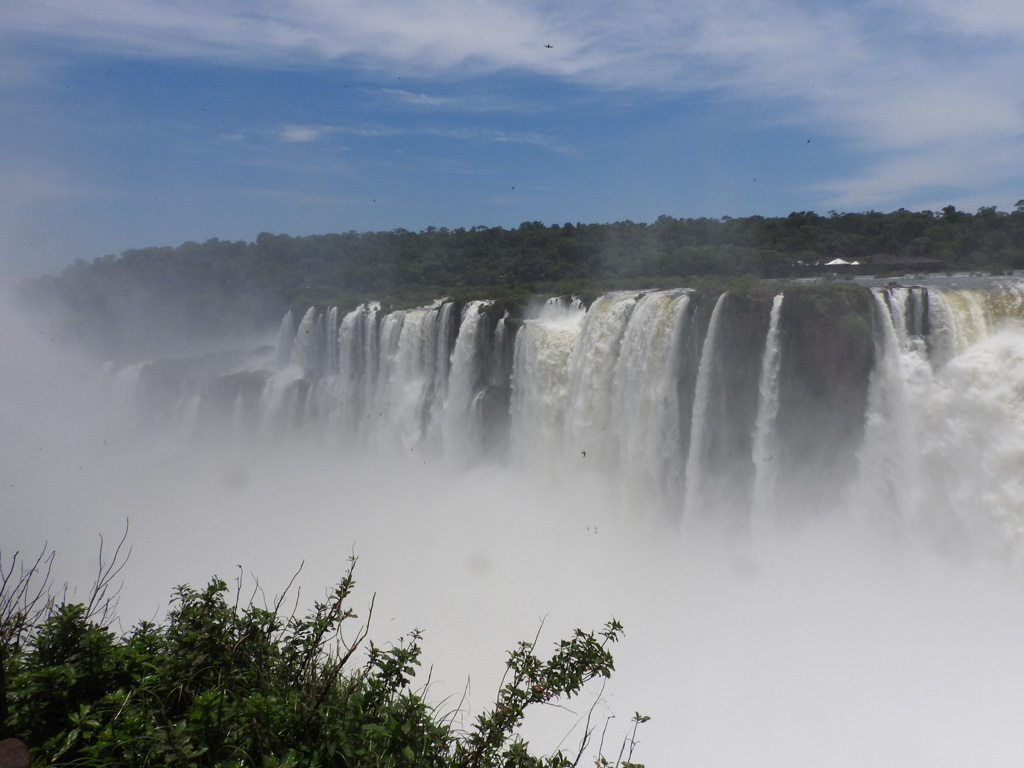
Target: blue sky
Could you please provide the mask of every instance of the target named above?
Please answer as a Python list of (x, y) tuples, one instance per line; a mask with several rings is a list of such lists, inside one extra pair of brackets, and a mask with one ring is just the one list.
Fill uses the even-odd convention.
[(652, 221), (658, 217), (784, 215), (794, 210), (841, 211), (998, 207), (1008, 211), (1024, 194), (1024, 8), (1018, 0), (892, 0), (888, 2), (769, 0), (614, 0), (8, 0), (0, 0), (0, 257), (7, 275), (29, 276), (129, 248), (220, 238), (253, 240), (261, 230), (299, 235), (337, 231), (575, 222)]

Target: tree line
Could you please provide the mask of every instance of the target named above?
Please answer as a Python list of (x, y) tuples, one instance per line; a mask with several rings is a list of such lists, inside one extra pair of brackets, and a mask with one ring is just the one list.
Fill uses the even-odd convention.
[[(602, 224), (524, 222), (514, 229), (479, 226), (455, 229), (428, 227), (422, 231), (349, 232), (304, 236), (262, 233), (252, 242), (219, 240), (130, 250), (90, 261), (78, 260), (58, 275), (38, 278), (24, 286), (29, 297), (55, 299), (101, 337), (124, 336), (127, 321), (140, 336), (173, 325), (190, 336), (272, 321), (287, 309), (334, 305), (345, 310), (371, 298), (395, 306), (410, 306), (444, 295), (466, 298), (491, 297), (513, 303), (535, 292), (591, 292), (616, 287), (665, 287), (705, 279), (749, 275), (762, 279), (802, 277), (836, 269), (825, 265), (836, 258), (860, 264), (842, 270), (878, 274), (980, 270), (995, 272), (1024, 268), (1024, 203), (1021, 199), (1010, 213), (984, 206), (973, 214), (948, 206), (941, 210), (847, 213), (794, 212), (784, 217), (659, 218), (650, 224), (625, 221)], [(146, 315), (159, 307), (160, 320)]]

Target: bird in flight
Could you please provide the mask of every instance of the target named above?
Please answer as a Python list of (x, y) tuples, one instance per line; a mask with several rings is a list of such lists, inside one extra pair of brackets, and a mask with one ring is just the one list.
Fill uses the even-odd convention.
[(553, 48), (553, 45), (549, 44), (545, 44), (544, 48), (551, 49)]

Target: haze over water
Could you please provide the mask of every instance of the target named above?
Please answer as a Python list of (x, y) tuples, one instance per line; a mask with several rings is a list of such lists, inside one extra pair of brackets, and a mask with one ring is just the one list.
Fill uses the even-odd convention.
[[(177, 378), (180, 370), (141, 365), (115, 370), (50, 343), (45, 325), (7, 310), (0, 367), (3, 551), (35, 552), (47, 541), (58, 551), (59, 576), (84, 589), (94, 571), (99, 533), (110, 551), (129, 518), (132, 548), (120, 605), (125, 624), (163, 615), (173, 585), (242, 576), (244, 594), (258, 581), (269, 597), (283, 589), (301, 562), (302, 601), (314, 599), (342, 574), (350, 552), (359, 555), (357, 606), (377, 595), (371, 636), (382, 643), (421, 627), (435, 696), (457, 702), (470, 675), (469, 709), (486, 707), (498, 685), (505, 649), (534, 635), (543, 616), (542, 649), (576, 626), (596, 627), (613, 616), (627, 627), (599, 713), (616, 715), (609, 733), (621, 735), (634, 711), (651, 715), (635, 757), (648, 765), (1014, 766), (1024, 746), (1019, 726), (1024, 678), (1023, 528), (1024, 346), (1016, 287), (999, 303), (987, 292), (881, 290), (869, 297), (871, 371), (844, 401), (860, 427), (847, 432), (843, 407), (808, 385), (794, 396), (797, 319), (795, 294), (750, 305), (686, 293), (612, 294), (588, 309), (549, 303), (519, 330), (513, 350), (503, 322), (480, 305), (424, 309), (385, 319), (369, 306), (352, 315), (295, 317), (242, 364)], [(537, 749), (552, 749), (577, 720), (571, 713), (552, 711), (529, 727)], [(840, 414), (803, 423), (800, 413)]]

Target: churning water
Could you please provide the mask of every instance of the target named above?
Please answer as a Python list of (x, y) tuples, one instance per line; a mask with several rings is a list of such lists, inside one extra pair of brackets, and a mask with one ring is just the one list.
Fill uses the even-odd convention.
[[(83, 376), (88, 362), (58, 355), (12, 319), (2, 372), (4, 551), (56, 545), (69, 578), (86, 581), (101, 533), (109, 545), (130, 518), (133, 551), (120, 608), (127, 621), (161, 615), (172, 585), (218, 574), (274, 594), (304, 560), (300, 581), (311, 599), (338, 577), (354, 549), (361, 584), (378, 595), (372, 635), (381, 643), (418, 626), (426, 631), (425, 658), (434, 665), (432, 694), (457, 704), (469, 676), (471, 712), (484, 707), (498, 686), (504, 649), (533, 634), (546, 615), (542, 646), (577, 625), (596, 626), (614, 615), (627, 626), (617, 670), (598, 707), (618, 736), (635, 710), (651, 715), (635, 757), (652, 765), (1014, 765), (1024, 751), (1024, 575), (1024, 287), (1010, 280), (981, 288), (805, 286), (742, 296), (684, 291), (621, 292), (598, 297), (590, 306), (554, 299), (515, 319), (486, 301), (386, 313), (379, 305), (286, 316), (265, 348), (148, 362)], [(533, 728), (539, 749), (553, 749), (598, 692)]]

